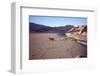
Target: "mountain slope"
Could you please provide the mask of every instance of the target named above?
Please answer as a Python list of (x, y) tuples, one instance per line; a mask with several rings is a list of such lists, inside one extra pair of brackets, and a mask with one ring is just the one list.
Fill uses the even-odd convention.
[(33, 23), (29, 23), (29, 28), (30, 32), (35, 33), (64, 33), (71, 29), (71, 28), (75, 28), (74, 27), (73, 25), (69, 25), (56, 27), (52, 27), (40, 24)]
[(33, 23), (29, 23), (29, 28), (30, 32), (44, 32), (49, 30), (52, 29), (51, 27), (39, 24)]

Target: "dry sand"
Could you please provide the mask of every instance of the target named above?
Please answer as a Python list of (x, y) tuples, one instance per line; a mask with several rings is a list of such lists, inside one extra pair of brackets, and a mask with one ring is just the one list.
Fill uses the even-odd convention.
[[(84, 45), (77, 43), (78, 42), (74, 40), (69, 38), (64, 38), (59, 36), (55, 33), (30, 33), (29, 36), (29, 58), (30, 60), (35, 59), (55, 59), (59, 58), (57, 59), (62, 58), (70, 58), (83, 57), (87, 57), (87, 47), (88, 46)], [(53, 37), (56, 39), (54, 40), (49, 40), (49, 37)]]

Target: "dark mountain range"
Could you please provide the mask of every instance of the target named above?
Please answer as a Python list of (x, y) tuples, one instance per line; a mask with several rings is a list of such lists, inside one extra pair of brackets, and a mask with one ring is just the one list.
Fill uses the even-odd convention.
[(45, 32), (53, 28), (51, 28), (51, 27), (39, 24), (33, 23), (29, 23), (29, 28), (30, 32)]
[(29, 23), (29, 29), (31, 33), (64, 33), (68, 31), (69, 30), (74, 27), (73, 25), (69, 25), (56, 27), (52, 27), (40, 24), (33, 23)]

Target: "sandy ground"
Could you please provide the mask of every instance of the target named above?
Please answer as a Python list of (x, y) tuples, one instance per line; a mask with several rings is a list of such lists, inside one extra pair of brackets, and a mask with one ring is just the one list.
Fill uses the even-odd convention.
[[(84, 45), (78, 43), (73, 39), (67, 38), (66, 36), (66, 38), (58, 36), (56, 33), (30, 33), (29, 38), (29, 58), (30, 60), (35, 59), (50, 59), (65, 58), (70, 58), (83, 57), (87, 57), (87, 47), (88, 46)], [(53, 37), (56, 39), (54, 40), (50, 40), (49, 37)]]

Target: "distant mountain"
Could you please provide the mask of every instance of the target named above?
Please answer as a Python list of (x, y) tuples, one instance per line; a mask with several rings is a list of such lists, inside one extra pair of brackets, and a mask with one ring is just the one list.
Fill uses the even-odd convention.
[(66, 25), (64, 26), (54, 27), (59, 30), (60, 30), (65, 33), (66, 31), (67, 33), (69, 29), (70, 31), (70, 29), (75, 27), (72, 25)]
[(38, 32), (39, 34), (39, 32), (43, 33), (47, 33), (45, 32), (50, 33), (64, 33), (71, 29), (71, 28), (75, 28), (74, 27), (73, 25), (69, 25), (56, 27), (52, 27), (44, 25), (33, 23), (29, 23), (29, 28), (30, 32), (34, 33)]
[(51, 27), (39, 24), (33, 23), (29, 23), (29, 28), (30, 32), (45, 32), (53, 28), (51, 28)]

